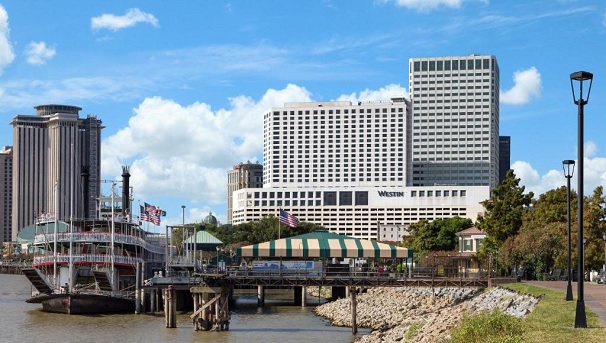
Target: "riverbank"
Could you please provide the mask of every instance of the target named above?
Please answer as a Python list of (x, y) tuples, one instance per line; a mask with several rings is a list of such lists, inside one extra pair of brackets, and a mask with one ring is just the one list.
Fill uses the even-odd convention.
[[(396, 341), (417, 342), (435, 342), (449, 337), (450, 330), (459, 324), (464, 315), (481, 311), (491, 311), (496, 309), (513, 316), (522, 318), (533, 310), (539, 299), (529, 295), (519, 294), (509, 290), (497, 287), (481, 292), (471, 288), (437, 288), (433, 289), (425, 287), (419, 288), (408, 287), (404, 288), (376, 288), (370, 289), (365, 293), (359, 294), (357, 298), (357, 326), (372, 328), (371, 334), (360, 337), (357, 342), (392, 342)], [(331, 321), (335, 326), (351, 326), (351, 308), (349, 299), (339, 299), (339, 300), (316, 307), (315, 313)]]

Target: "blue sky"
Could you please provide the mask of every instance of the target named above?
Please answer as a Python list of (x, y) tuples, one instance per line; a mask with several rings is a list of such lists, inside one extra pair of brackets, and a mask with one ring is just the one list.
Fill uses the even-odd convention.
[(0, 145), (12, 145), (11, 119), (18, 114), (34, 114), (33, 105), (56, 103), (82, 106), (82, 115), (95, 114), (104, 121), (102, 178), (118, 178), (121, 165), (130, 165), (136, 200), (160, 206), (168, 213), (164, 223), (181, 223), (182, 205), (186, 205), (186, 221), (199, 221), (211, 210), (222, 223), (226, 221), (226, 172), (240, 161), (262, 161), (262, 114), (269, 108), (293, 101), (369, 100), (408, 95), (408, 58), (483, 53), (497, 56), (501, 73), (500, 133), (512, 138), (511, 157), (513, 168), (527, 189), (539, 193), (565, 184), (560, 161), (577, 158), (577, 109), (572, 100), (569, 74), (582, 69), (594, 73), (595, 79), (585, 114), (585, 194), (590, 194), (596, 186), (606, 184), (606, 124), (606, 5), (605, 1), (544, 0), (433, 0), (307, 1), (64, 1), (0, 0), (0, 120)]

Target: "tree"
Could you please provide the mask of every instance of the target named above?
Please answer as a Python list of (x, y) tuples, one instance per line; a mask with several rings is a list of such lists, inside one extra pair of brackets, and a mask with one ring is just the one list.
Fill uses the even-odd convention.
[(210, 233), (226, 244), (255, 244), (280, 238), (285, 238), (303, 234), (313, 231), (319, 228), (316, 224), (305, 222), (299, 222), (297, 228), (292, 228), (280, 223), (277, 217), (273, 216), (266, 216), (259, 220), (240, 224), (232, 226), (224, 225), (217, 228), (207, 228)]
[(458, 238), (455, 234), (474, 225), (470, 219), (457, 217), (442, 219), (436, 219), (430, 222), (426, 220), (422, 220), (416, 223), (411, 224), (408, 228), (410, 236), (403, 236), (403, 245), (414, 250), (417, 259), (431, 251), (448, 251), (455, 250), (458, 245)]
[(605, 263), (604, 254), (604, 243), (603, 236), (606, 232), (606, 199), (604, 196), (602, 186), (598, 186), (594, 191), (591, 197), (586, 197), (584, 205), (584, 215), (583, 226), (585, 242), (585, 268), (588, 270), (600, 270)]
[(525, 186), (519, 186), (520, 179), (516, 178), (515, 173), (510, 169), (507, 173), (505, 179), (492, 191), (490, 199), (482, 202), (485, 209), (484, 214), (479, 216), (476, 226), (486, 232), (487, 236), (482, 250), (486, 253), (496, 252), (507, 239), (518, 234), (523, 222), (523, 215), (531, 203), (534, 194), (531, 192), (524, 194)]

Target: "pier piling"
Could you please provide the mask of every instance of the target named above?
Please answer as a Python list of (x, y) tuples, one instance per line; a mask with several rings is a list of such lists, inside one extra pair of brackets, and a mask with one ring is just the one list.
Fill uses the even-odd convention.
[(350, 287), (351, 306), (352, 314), (352, 332), (353, 334), (357, 334), (357, 310), (356, 287)]
[(164, 291), (164, 295), (165, 303), (164, 307), (166, 327), (169, 328), (176, 328), (176, 296), (175, 291), (172, 285), (169, 285)]
[(201, 330), (207, 331), (211, 330), (218, 331), (225, 331), (229, 330), (229, 322), (231, 318), (229, 312), (229, 287), (219, 287), (197, 286), (190, 289), (194, 303), (194, 312), (190, 317), (193, 321), (194, 326), (196, 331)]

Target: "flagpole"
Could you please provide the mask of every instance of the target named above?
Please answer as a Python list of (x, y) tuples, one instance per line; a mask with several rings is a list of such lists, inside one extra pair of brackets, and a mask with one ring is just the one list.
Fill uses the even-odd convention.
[[(279, 227), (278, 234), (278, 240), (280, 239), (281, 233), (281, 226), (280, 215), (282, 211), (282, 209), (280, 208), (278, 220), (278, 229)], [(282, 266), (282, 256), (280, 253), (279, 260), (279, 276), (281, 276)]]

